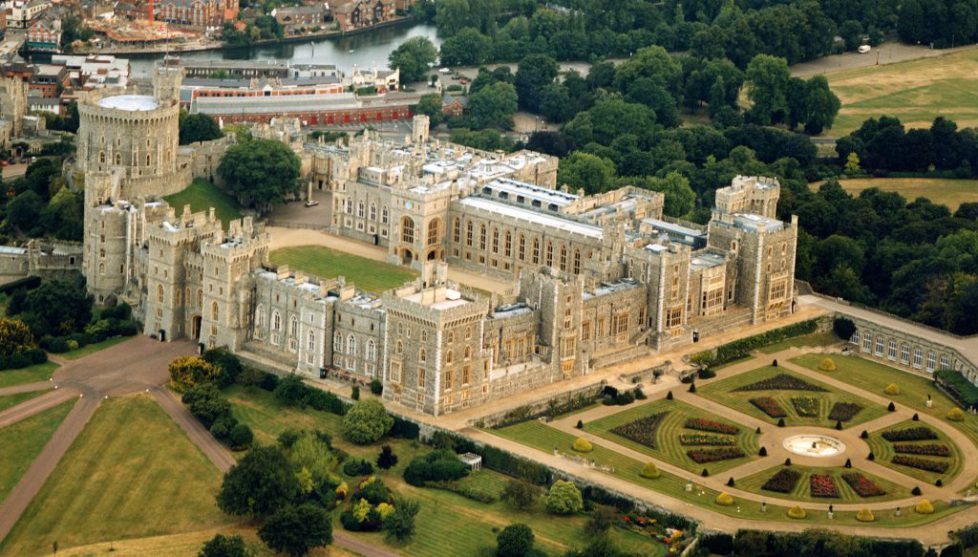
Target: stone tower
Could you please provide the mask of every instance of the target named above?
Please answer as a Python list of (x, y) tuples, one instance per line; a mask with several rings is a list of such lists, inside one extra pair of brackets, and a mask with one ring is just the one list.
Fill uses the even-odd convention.
[(182, 67), (178, 65), (178, 61), (167, 59), (161, 65), (157, 65), (154, 69), (152, 79), (154, 96), (159, 104), (165, 106), (179, 101), (179, 96), (183, 75), (183, 71)]
[(416, 145), (424, 145), (429, 141), (430, 119), (427, 115), (414, 115), (412, 127), (412, 143)]

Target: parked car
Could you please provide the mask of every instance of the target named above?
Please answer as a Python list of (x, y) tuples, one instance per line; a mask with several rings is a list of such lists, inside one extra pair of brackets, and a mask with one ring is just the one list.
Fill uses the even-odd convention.
[(311, 200), (305, 202), (305, 207), (312, 207), (317, 206), (319, 205), (319, 201)]

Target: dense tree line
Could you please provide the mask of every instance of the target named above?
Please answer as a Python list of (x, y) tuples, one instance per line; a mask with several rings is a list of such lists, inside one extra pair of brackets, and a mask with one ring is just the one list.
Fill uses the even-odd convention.
[(894, 117), (885, 116), (865, 121), (856, 131), (838, 140), (836, 148), (840, 164), (849, 164), (851, 174), (861, 169), (876, 174), (885, 174), (891, 172), (924, 172), (933, 171), (950, 172), (956, 177), (973, 177), (978, 171), (978, 130), (971, 128), (959, 130), (956, 123), (943, 117), (936, 118), (930, 128), (923, 128), (906, 130), (900, 120)]

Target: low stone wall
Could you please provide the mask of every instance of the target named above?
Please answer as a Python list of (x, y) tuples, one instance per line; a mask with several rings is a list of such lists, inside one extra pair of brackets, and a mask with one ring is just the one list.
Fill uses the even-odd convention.
[(495, 427), (501, 424), (518, 422), (536, 418), (547, 414), (553, 406), (560, 406), (579, 397), (592, 398), (599, 396), (605, 385), (605, 380), (601, 382), (561, 393), (554, 397), (537, 401), (531, 404), (494, 413), (483, 417), (476, 423), (480, 427)]

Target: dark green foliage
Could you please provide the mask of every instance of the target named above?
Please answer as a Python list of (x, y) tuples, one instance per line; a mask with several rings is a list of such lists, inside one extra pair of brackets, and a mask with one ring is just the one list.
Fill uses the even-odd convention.
[(360, 390), (359, 386), (355, 385), (354, 385), (351, 390), (351, 399), (357, 402), (360, 398)]
[(947, 369), (940, 369), (935, 372), (935, 380), (954, 398), (966, 406), (973, 406), (978, 404), (978, 387), (969, 382), (965, 376), (959, 371)]
[(815, 320), (808, 320), (725, 344), (716, 349), (715, 354), (711, 356), (709, 352), (700, 353), (695, 356), (702, 359), (703, 363), (709, 366), (721, 365), (748, 356), (753, 350), (791, 338), (813, 333), (817, 330), (818, 325)]
[(417, 500), (402, 498), (397, 498), (394, 503), (395, 507), (395, 511), (384, 521), (383, 528), (387, 535), (388, 539), (395, 539), (399, 541), (403, 541), (410, 538), (413, 534), (415, 530), (415, 518), (420, 509), (420, 504)]
[(378, 396), (382, 394), (383, 390), (383, 386), (382, 382), (378, 379), (372, 379), (370, 383), (370, 390), (373, 395)]
[(402, 83), (408, 83), (425, 80), (425, 73), (429, 70), (429, 64), (434, 63), (439, 51), (427, 37), (415, 37), (407, 40), (390, 53), (388, 61), (391, 68), (399, 69)]
[(214, 118), (206, 114), (187, 114), (185, 111), (181, 111), (179, 121), (179, 145), (186, 145), (202, 141), (208, 141), (221, 138), (224, 135)]
[(842, 340), (847, 341), (851, 339), (856, 330), (855, 323), (850, 319), (842, 317), (836, 317), (833, 321), (833, 331), (838, 338)]
[(235, 196), (241, 204), (263, 212), (268, 210), (274, 205), (282, 203), (287, 196), (297, 193), (299, 189), (298, 183), (300, 162), (295, 153), (282, 142), (269, 140), (255, 140), (235, 145), (228, 149), (217, 170), (227, 187), (229, 192)]
[(373, 473), (373, 467), (371, 463), (362, 459), (352, 459), (346, 461), (343, 466), (343, 472), (348, 476), (365, 476)]
[(458, 459), (454, 452), (447, 450), (437, 450), (422, 456), (413, 459), (404, 472), (404, 480), (411, 485), (422, 487), (429, 481), (450, 481), (459, 479), (468, 475), (469, 471), (468, 467)]
[[(17, 309), (18, 316), (29, 326), (36, 337), (47, 335), (63, 335), (79, 331), (91, 320), (92, 297), (86, 292), (84, 279), (80, 277), (73, 280), (56, 279), (43, 281), (39, 287), (28, 292)], [(8, 315), (12, 311), (8, 307)]]
[(220, 416), (230, 415), (231, 405), (217, 387), (211, 383), (203, 383), (193, 387), (184, 394), (182, 398), (183, 402), (188, 405), (190, 411), (205, 427), (210, 428)]
[(265, 544), (275, 551), (287, 554), (292, 557), (300, 557), (317, 547), (324, 547), (332, 542), (332, 526), (327, 513), (323, 508), (310, 503), (297, 506), (288, 505), (283, 507), (270, 516), (268, 520), (258, 531), (259, 536)]
[(366, 499), (372, 505), (377, 505), (381, 503), (391, 501), (391, 492), (380, 479), (376, 479), (367, 483), (354, 496), (354, 500)]
[(217, 534), (205, 544), (198, 554), (198, 557), (248, 557), (249, 553), (248, 549), (243, 539), (239, 535), (227, 536)]
[[(240, 361), (237, 357), (224, 347), (207, 349), (202, 356), (203, 359), (220, 370), (220, 376), (219, 383), (221, 387), (226, 387), (231, 385), (235, 382), (242, 371), (243, 367)], [(126, 304), (121, 304), (115, 307), (130, 307)], [(104, 310), (102, 315), (105, 316)]]
[(281, 403), (287, 406), (298, 406), (302, 404), (307, 388), (300, 377), (295, 374), (290, 374), (280, 379), (273, 392), (277, 400)]
[(224, 512), (234, 515), (249, 515), (256, 518), (266, 517), (292, 502), (299, 493), (299, 484), (285, 455), (277, 446), (256, 446), (226, 473), (217, 499), (218, 505)]
[(900, 557), (921, 557), (925, 554), (922, 545), (917, 540), (890, 540), (854, 537), (827, 530), (812, 529), (799, 533), (776, 533), (767, 531), (739, 530), (734, 537), (733, 546), (733, 555), (749, 555), (759, 557), (780, 557), (786, 555), (797, 557), (873, 557), (877, 556)]
[(378, 468), (385, 470), (389, 469), (396, 465), (398, 461), (398, 457), (393, 453), (392, 448), (388, 445), (384, 445), (376, 461)]
[(496, 553), (497, 557), (524, 557), (528, 555), (532, 549), (534, 544), (534, 535), (531, 528), (524, 524), (512, 524), (501, 531), (497, 536), (497, 549)]
[(619, 516), (617, 510), (611, 507), (600, 505), (594, 508), (591, 512), (588, 521), (585, 525), (585, 529), (589, 534), (594, 535), (600, 534), (606, 532), (618, 522)]
[(241, 450), (251, 446), (254, 439), (253, 433), (250, 427), (246, 424), (242, 423), (237, 423), (230, 431), (228, 438), (228, 443), (234, 450)]
[(532, 506), (541, 493), (539, 488), (525, 481), (513, 478), (509, 480), (500, 498), (515, 508), (522, 510), (526, 509)]

